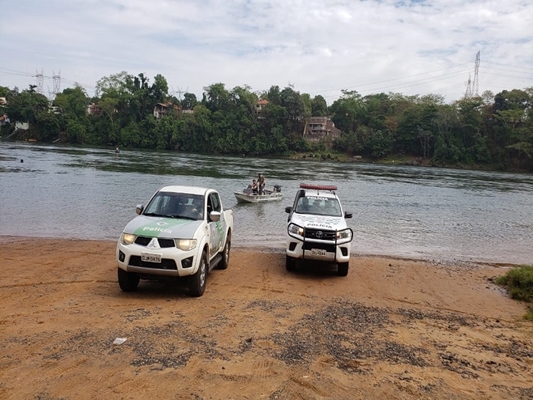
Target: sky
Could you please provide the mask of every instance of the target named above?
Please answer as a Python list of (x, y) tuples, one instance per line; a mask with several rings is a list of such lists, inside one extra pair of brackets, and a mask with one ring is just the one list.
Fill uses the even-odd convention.
[(98, 80), (124, 71), (135, 76), (143, 72), (151, 84), (159, 73), (167, 80), (170, 94), (182, 99), (184, 92), (194, 93), (200, 101), (205, 87), (222, 82), (227, 90), (247, 86), (252, 92), (266, 92), (273, 86), (290, 87), (301, 94), (322, 95), (329, 106), (342, 95), (342, 90), (355, 91), (363, 96), (380, 93), (398, 93), (408, 96), (441, 95), (447, 103), (463, 98), (469, 89), (474, 94), (490, 91), (496, 94), (504, 90), (523, 89), (533, 86), (533, 0), (527, 0), (263, 0), (46, 0), (0, 0), (0, 86), (23, 90), (39, 83), (38, 75), (42, 75), (42, 92), (51, 99), (55, 90), (81, 86), (93, 97)]

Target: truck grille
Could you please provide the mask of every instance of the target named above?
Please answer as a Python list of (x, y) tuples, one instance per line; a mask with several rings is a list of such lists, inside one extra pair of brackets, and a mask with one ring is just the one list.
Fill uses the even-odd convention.
[(334, 241), (336, 238), (336, 231), (329, 230), (313, 229), (308, 228), (306, 229), (305, 230), (305, 237), (310, 239)]
[[(168, 248), (175, 247), (175, 244), (173, 239), (171, 239), (157, 238), (160, 247), (163, 248)], [(150, 242), (153, 238), (149, 237), (138, 236), (135, 241), (136, 244), (142, 246), (146, 247)]]

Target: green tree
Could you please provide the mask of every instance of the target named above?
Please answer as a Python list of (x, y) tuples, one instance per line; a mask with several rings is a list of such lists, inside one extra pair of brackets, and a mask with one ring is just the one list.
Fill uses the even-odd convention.
[(48, 111), (41, 111), (37, 116), (36, 122), (38, 135), (37, 139), (44, 141), (50, 141), (58, 137), (61, 130), (61, 120), (59, 115), (53, 113)]
[(225, 85), (222, 83), (218, 83), (205, 87), (204, 88), (204, 98), (205, 96), (204, 106), (208, 108), (212, 113), (219, 110), (224, 111), (228, 111), (230, 108), (230, 93), (225, 89)]
[(212, 145), (211, 140), (211, 136), (213, 129), (211, 122), (211, 118), (212, 114), (210, 110), (202, 104), (198, 104), (194, 109), (194, 131), (192, 132), (191, 139), (184, 149), (186, 151), (209, 153)]
[(280, 92), (281, 101), (281, 106), (285, 108), (287, 112), (288, 120), (288, 128), (290, 132), (302, 132), (305, 118), (305, 105), (299, 93), (299, 92), (294, 91), (291, 87), (287, 87)]
[(67, 138), (70, 143), (84, 144), (85, 142), (86, 134), (87, 130), (85, 125), (81, 123), (76, 119), (68, 119), (66, 126), (66, 132)]
[(281, 99), (281, 91), (278, 85), (274, 86), (271, 86), (267, 93), (266, 92), (266, 97), (271, 105), (281, 105), (282, 100)]
[(362, 97), (355, 91), (342, 90), (342, 96), (331, 105), (330, 110), (332, 114), (332, 120), (335, 124), (336, 127), (346, 134), (356, 133), (358, 128), (366, 114), (366, 106), (362, 100)]
[(198, 102), (195, 94), (191, 93), (185, 93), (184, 95), (184, 99), (182, 100), (181, 105), (183, 110), (193, 110), (195, 106), (196, 106)]
[(531, 115), (533, 104), (533, 89), (520, 90), (502, 91), (495, 96), (494, 107), (494, 111), (495, 123), (493, 127), (496, 142), (502, 147), (506, 149), (506, 158), (509, 163), (513, 163), (513, 159), (517, 159), (515, 163), (519, 168), (533, 168), (532, 155), (533, 157), (533, 133), (532, 129)]
[(95, 97), (103, 97), (108, 96), (116, 98), (121, 97), (125, 93), (126, 89), (126, 83), (129, 75), (126, 71), (122, 71), (122, 72), (108, 76), (109, 77), (104, 77), (97, 81), (95, 89)]
[[(119, 127), (117, 127), (115, 121), (115, 117), (117, 114), (117, 108), (119, 101), (119, 97), (115, 97), (114, 98), (112, 94), (104, 96), (98, 103), (98, 105), (102, 110), (102, 111), (107, 117), (109, 121), (109, 126), (101, 124), (101, 125), (104, 130), (105, 134), (103, 135), (104, 139), (104, 143), (110, 143), (114, 145), (119, 144), (121, 145), (124, 144), (119, 141)], [(100, 117), (95, 117), (98, 119)]]
[(249, 86), (246, 85), (242, 87), (238, 86), (233, 89), (230, 94), (230, 98), (233, 105), (234, 109), (238, 109), (241, 105), (250, 115), (255, 115), (255, 106), (258, 100), (259, 100), (257, 95), (251, 91)]
[(7, 97), (10, 91), (10, 89), (8, 87), (0, 86), (0, 97)]
[(312, 111), (312, 116), (323, 117), (327, 116), (328, 114), (328, 109), (326, 101), (323, 96), (319, 95), (317, 95), (312, 99), (311, 106)]
[(390, 133), (387, 131), (375, 130), (368, 128), (367, 129), (366, 133), (363, 137), (365, 138), (364, 143), (364, 154), (368, 154), (371, 158), (376, 159), (380, 159), (386, 157), (391, 153), (392, 147), (392, 139)]
[(12, 96), (8, 103), (6, 111), (12, 121), (27, 122), (33, 124), (37, 122), (37, 116), (42, 112), (47, 112), (48, 108), (48, 99), (43, 95), (35, 92), (35, 86), (30, 85), (30, 89), (23, 91)]
[(86, 93), (82, 87), (76, 86), (78, 87), (64, 89), (62, 93), (57, 94), (54, 100), (54, 104), (59, 107), (62, 114), (78, 119), (84, 117), (86, 113), (86, 107), (88, 102), (88, 98)]

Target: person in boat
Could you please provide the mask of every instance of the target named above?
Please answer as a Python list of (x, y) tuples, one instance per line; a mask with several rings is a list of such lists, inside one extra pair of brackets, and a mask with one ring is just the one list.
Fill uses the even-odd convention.
[(259, 172), (257, 181), (258, 191), (259, 195), (265, 194), (264, 193), (265, 183), (265, 179), (262, 173), (260, 173)]
[(256, 180), (254, 179), (253, 178), (252, 187), (251, 185), (252, 193), (253, 194), (258, 194), (258, 185)]
[(117, 146), (115, 150), (115, 154), (119, 154), (120, 152), (120, 150), (118, 146)]

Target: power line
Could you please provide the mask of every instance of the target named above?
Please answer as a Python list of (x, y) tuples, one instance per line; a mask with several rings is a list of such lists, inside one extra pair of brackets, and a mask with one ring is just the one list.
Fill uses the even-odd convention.
[(506, 64), (496, 63), (488, 61), (484, 61), (485, 64), (490, 64), (507, 67), (512, 68), (522, 69), (526, 70), (531, 71), (533, 72), (533, 68), (524, 67), (508, 65)]
[(448, 70), (468, 64), (467, 62), (462, 64), (458, 64), (452, 67), (449, 67), (433, 70), (405, 76), (400, 76), (400, 77), (383, 80), (367, 83), (356, 85), (352, 85), (347, 87), (343, 87), (342, 89), (334, 89), (324, 90), (324, 92), (335, 91), (339, 91), (343, 89), (348, 89), (352, 88), (368, 86), (383, 83), (401, 80), (410, 78), (422, 75), (430, 74), (436, 72)]
[[(533, 74), (533, 70), (532, 73), (523, 72), (497, 68), (490, 68), (484, 67), (483, 70), (496, 71), (501, 71), (513, 73), (518, 74), (526, 74), (522, 77), (527, 78), (528, 78), (532, 76)], [(515, 77), (520, 78), (520, 76), (516, 75), (512, 75), (512, 77)]]
[(0, 68), (0, 73), (5, 74), (11, 75), (24, 76), (33, 77), (36, 75), (23, 72), (19, 72), (10, 70), (5, 70)]
[(398, 88), (404, 88), (412, 86), (417, 86), (425, 84), (458, 76), (463, 74), (466, 71), (460, 71), (448, 74), (437, 77), (430, 77), (422, 79), (417, 81), (401, 83), (395, 85), (376, 88), (371, 88), (365, 91), (381, 91), (385, 89), (389, 89), (387, 90)]

